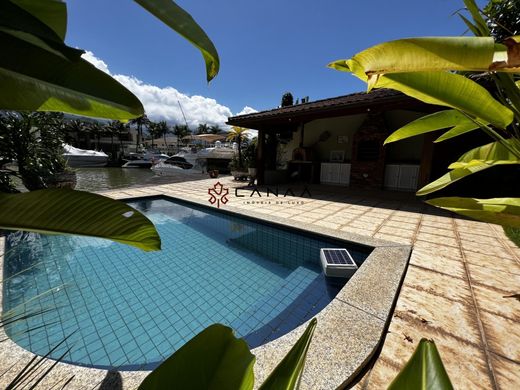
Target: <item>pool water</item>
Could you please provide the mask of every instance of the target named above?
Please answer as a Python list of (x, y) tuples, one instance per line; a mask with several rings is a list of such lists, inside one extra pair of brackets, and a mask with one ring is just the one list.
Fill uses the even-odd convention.
[[(130, 202), (132, 206), (143, 212), (154, 222), (161, 236), (163, 249), (157, 252), (146, 252), (106, 240), (72, 236), (49, 236), (18, 232), (8, 235), (4, 265), (4, 293), (3, 310), (26, 311), (31, 316), (6, 326), (7, 335), (21, 346), (41, 356), (51, 352), (50, 357), (79, 365), (109, 369), (134, 370), (154, 368), (194, 336), (212, 323), (222, 323), (232, 327), (253, 348), (281, 336), (314, 316), (332, 300), (347, 281), (325, 279), (319, 264), (319, 249), (323, 247), (345, 247), (345, 242), (278, 228), (269, 224), (164, 199)], [(369, 253), (368, 249), (351, 247), (350, 251), (359, 266)]]

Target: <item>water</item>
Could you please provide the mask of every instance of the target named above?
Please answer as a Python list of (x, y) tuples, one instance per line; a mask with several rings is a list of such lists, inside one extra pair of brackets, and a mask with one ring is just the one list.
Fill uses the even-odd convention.
[(81, 168), (77, 169), (77, 182), (76, 189), (79, 190), (95, 192), (113, 189), (134, 187), (141, 186), (152, 186), (162, 184), (173, 183), (187, 180), (200, 179), (207, 179), (207, 175), (180, 172), (177, 176), (156, 176), (151, 169), (127, 168), (119, 168), (111, 167), (109, 168)]
[[(344, 279), (331, 281), (324, 278), (319, 265), (319, 248), (324, 247), (345, 247), (345, 242), (280, 230), (270, 225), (231, 216), (204, 208), (194, 208), (164, 200), (145, 200), (130, 204), (143, 212), (154, 222), (162, 238), (162, 251), (148, 253), (106, 240), (67, 236), (43, 236), (18, 232), (7, 236), (7, 251), (4, 269), (4, 312), (21, 307), (35, 315), (6, 327), (7, 334), (19, 345), (42, 356), (58, 346), (49, 356), (76, 364), (107, 369), (132, 370), (153, 368), (207, 326), (217, 322), (231, 326), (252, 348), (281, 336), (312, 317), (330, 302), (345, 283)], [(366, 258), (368, 251), (359, 249), (351, 252), (358, 265)]]

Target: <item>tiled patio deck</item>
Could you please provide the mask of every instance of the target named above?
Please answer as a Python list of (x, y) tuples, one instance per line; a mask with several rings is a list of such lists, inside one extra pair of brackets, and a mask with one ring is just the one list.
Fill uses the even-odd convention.
[[(300, 227), (310, 224), (348, 231), (414, 246), (409, 266), (380, 355), (355, 386), (360, 389), (385, 389), (408, 359), (422, 337), (434, 339), (455, 389), (520, 389), (520, 299), (511, 296), (520, 293), (520, 249), (510, 241), (499, 226), (462, 219), (419, 202), (412, 194), (358, 191), (339, 187), (313, 186), (310, 190), (313, 198), (301, 198), (302, 204), (250, 204), (245, 203), (252, 201), (267, 201), (267, 197), (249, 197), (250, 191), (239, 191), (247, 197), (237, 199), (232, 193), (228, 205), (238, 209), (253, 207), (256, 213), (274, 214), (292, 221)], [(208, 200), (207, 190), (217, 181), (212, 179), (174, 184), (151, 188), (142, 188), (119, 192), (118, 196), (140, 196), (162, 193), (195, 200)], [(243, 185), (227, 178), (219, 180), (231, 188)]]
[[(358, 379), (354, 388), (365, 389), (385, 389), (410, 356), (422, 337), (434, 339), (455, 388), (514, 389), (520, 388), (520, 299), (511, 296), (520, 293), (520, 251), (504, 234), (501, 227), (457, 218), (419, 202), (412, 194), (384, 192), (368, 192), (338, 187), (310, 186), (312, 198), (285, 198), (294, 202), (275, 204), (280, 198), (268, 198), (249, 197), (251, 191), (240, 192), (246, 197), (236, 199), (232, 188), (226, 207), (284, 218), (303, 228), (314, 225), (363, 235), (414, 246), (408, 269), (384, 343), (379, 354)], [(163, 194), (194, 201), (208, 202), (208, 190), (217, 180), (207, 179), (180, 183), (108, 192), (104, 194), (120, 198)], [(221, 177), (219, 181), (229, 187), (244, 185)], [(302, 190), (294, 189), (296, 195)], [(286, 188), (280, 188), (281, 195)]]

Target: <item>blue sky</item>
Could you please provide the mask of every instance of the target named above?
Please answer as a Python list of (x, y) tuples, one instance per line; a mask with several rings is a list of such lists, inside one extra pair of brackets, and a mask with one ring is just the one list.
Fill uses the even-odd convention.
[(374, 0), (370, 2), (346, 0), (268, 0), (178, 1), (206, 31), (217, 47), (221, 60), (221, 70), (216, 79), (207, 86), (202, 57), (197, 50), (131, 0), (68, 0), (69, 22), (67, 43), (91, 52), (109, 68), (111, 74), (123, 76), (120, 80), (138, 95), (152, 115), (175, 122), (179, 120), (177, 108), (164, 109), (166, 105), (173, 106), (174, 100), (180, 100), (191, 124), (199, 122), (221, 122), (226, 115), (240, 113), (246, 105), (260, 111), (278, 106), (282, 95), (286, 90), (292, 92), (295, 98), (307, 96), (314, 100), (365, 90), (365, 86), (352, 76), (328, 69), (326, 65), (332, 60), (347, 58), (364, 49), (380, 42), (400, 38), (417, 36), (462, 35), (466, 29), (458, 17), (452, 14), (463, 6), (462, 0), (408, 0), (392, 1)]

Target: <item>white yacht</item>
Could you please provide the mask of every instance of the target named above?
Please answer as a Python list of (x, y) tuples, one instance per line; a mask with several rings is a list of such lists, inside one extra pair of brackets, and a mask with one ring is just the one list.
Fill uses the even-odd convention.
[(145, 168), (150, 169), (152, 166), (170, 158), (170, 156), (166, 154), (154, 152), (148, 152), (144, 153), (131, 153), (127, 161), (121, 168)]
[(74, 168), (81, 167), (103, 167), (107, 165), (109, 156), (105, 153), (101, 151), (79, 149), (65, 143), (63, 147), (64, 151), (63, 155), (69, 166)]

